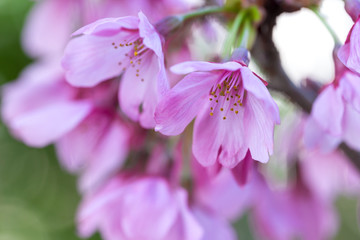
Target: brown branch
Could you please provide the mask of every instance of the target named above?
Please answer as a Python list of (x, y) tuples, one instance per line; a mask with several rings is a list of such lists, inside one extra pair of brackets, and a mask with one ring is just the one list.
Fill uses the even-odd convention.
[[(267, 15), (264, 20), (260, 25), (258, 29), (258, 34), (253, 48), (251, 52), (254, 60), (267, 76), (271, 85), (276, 86), (274, 89), (284, 94), (294, 103), (303, 109), (305, 112), (310, 113), (312, 106), (317, 94), (317, 91), (309, 89), (304, 89), (295, 85), (285, 72), (282, 66), (280, 57), (276, 47), (272, 39), (273, 28), (276, 23), (276, 19), (281, 13), (287, 11), (279, 3), (279, 1), (273, 0), (267, 0), (265, 7)], [(343, 142), (339, 147), (347, 156), (360, 172), (360, 153), (352, 149)]]

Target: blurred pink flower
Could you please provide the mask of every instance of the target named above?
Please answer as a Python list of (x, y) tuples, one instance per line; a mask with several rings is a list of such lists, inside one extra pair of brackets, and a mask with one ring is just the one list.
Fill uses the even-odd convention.
[(344, 65), (356, 73), (360, 74), (360, 22), (360, 18), (358, 19), (357, 19), (349, 33), (346, 41), (344, 45), (339, 49), (338, 54), (339, 59), (341, 60)]
[(101, 189), (93, 194), (87, 196), (81, 205), (77, 217), (79, 233), (81, 237), (89, 237), (98, 229), (105, 240), (126, 239), (158, 240), (165, 239), (179, 240), (202, 239), (203, 230), (192, 214), (187, 204), (187, 194), (182, 188), (171, 188), (165, 179), (158, 177), (148, 177), (134, 178), (130, 176), (117, 176), (104, 185)]
[(252, 212), (252, 216), (254, 231), (259, 239), (278, 240), (285, 240), (297, 238), (305, 240), (314, 240), (329, 239), (336, 232), (337, 226), (337, 219), (330, 202), (324, 201), (320, 199), (300, 183), (286, 188), (282, 190), (271, 190), (266, 184), (264, 180), (260, 178), (258, 183), (259, 187), (258, 195), (254, 201), (254, 208)]
[(273, 145), (273, 133), (274, 125), (280, 122), (278, 108), (265, 86), (262, 79), (252, 72), (242, 63), (232, 61), (221, 64), (205, 62), (187, 62), (171, 67), (174, 72), (188, 75), (165, 95), (157, 107), (155, 115), (157, 125), (155, 129), (166, 135), (179, 135), (196, 115), (193, 139), (193, 152), (196, 159), (204, 166), (210, 166), (218, 162), (227, 167), (233, 168), (243, 159), (249, 150), (253, 159), (263, 162), (267, 162), (272, 151)]
[(29, 67), (23, 72), (18, 81), (10, 83), (3, 88), (3, 93), (2, 116), (12, 133), (28, 145), (35, 147), (43, 147), (55, 141), (74, 128), (89, 115), (93, 108), (92, 102), (88, 99), (76, 99), (77, 94), (77, 90), (66, 83), (60, 68), (56, 63), (38, 63)]
[(168, 84), (165, 71), (161, 37), (147, 19), (140, 11), (139, 17), (128, 17), (101, 19), (76, 31), (73, 35), (80, 35), (70, 41), (65, 51), (63, 62), (63, 66), (66, 72), (66, 76), (69, 83), (75, 86), (88, 87), (92, 87), (106, 80), (122, 75), (122, 79), (119, 92), (119, 99), (122, 109), (128, 117), (135, 121), (139, 121), (142, 126), (146, 128), (152, 128), (155, 124), (153, 117), (156, 105), (161, 94), (168, 89)]
[(342, 140), (351, 147), (360, 151), (360, 143), (358, 140), (358, 135), (360, 132), (360, 126), (358, 123), (360, 120), (360, 77), (356, 74), (348, 70), (346, 70), (339, 74), (334, 82), (323, 89), (315, 101), (309, 118), (305, 128), (305, 145), (310, 148), (318, 148), (325, 152), (333, 150)]
[(340, 151), (335, 151), (324, 153), (316, 149), (312, 150), (305, 147), (303, 142), (304, 136), (304, 130), (307, 123), (307, 116), (304, 114), (295, 114), (292, 120), (288, 119), (288, 126), (280, 126), (278, 137), (279, 147), (275, 154), (277, 158), (282, 155), (285, 157), (289, 167), (294, 167), (296, 161), (297, 167), (301, 168), (302, 180), (315, 195), (327, 201), (335, 200), (338, 195), (343, 194), (351, 195), (359, 193), (360, 187), (360, 176), (354, 167), (346, 157)]
[(38, 63), (25, 70), (19, 80), (4, 87), (3, 94), (2, 117), (14, 135), (28, 145), (35, 147), (42, 147), (56, 142), (57, 152), (61, 163), (67, 170), (81, 174), (80, 187), (83, 192), (93, 188), (119, 168), (123, 163), (128, 153), (132, 126), (125, 123), (117, 114), (116, 109), (117, 87), (119, 83), (113, 82), (103, 83), (94, 88), (84, 89), (71, 87), (65, 80), (59, 64), (50, 61), (45, 63)]

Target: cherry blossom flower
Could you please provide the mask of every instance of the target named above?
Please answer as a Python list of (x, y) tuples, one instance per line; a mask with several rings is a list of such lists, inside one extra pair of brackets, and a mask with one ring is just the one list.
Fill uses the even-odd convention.
[(83, 192), (93, 188), (108, 177), (122, 165), (130, 148), (130, 135), (133, 127), (122, 120), (117, 114), (115, 106), (117, 93), (116, 88), (118, 83), (104, 83), (90, 89), (74, 88), (66, 82), (59, 64), (55, 62), (38, 63), (28, 68), (22, 75), (18, 81), (5, 86), (3, 93), (2, 117), (14, 135), (28, 145), (35, 147), (43, 147), (55, 142), (60, 162), (68, 171), (81, 174), (80, 187)]
[(89, 237), (98, 229), (105, 240), (125, 239), (123, 240), (132, 239), (156, 240), (167, 239), (191, 240), (201, 239), (204, 232), (187, 205), (187, 194), (183, 189), (170, 187), (166, 180), (160, 177), (133, 177), (124, 175), (115, 177), (108, 182), (100, 189), (96, 192), (87, 196), (81, 205), (77, 217), (79, 233), (81, 237)]
[(233, 168), (243, 159), (249, 150), (253, 159), (262, 162), (267, 162), (273, 150), (273, 133), (274, 125), (280, 123), (278, 107), (267, 90), (263, 80), (258, 76), (249, 70), (245, 64), (234, 61), (223, 63), (195, 62), (187, 62), (173, 66), (172, 71), (181, 74), (189, 74), (166, 94), (160, 102), (156, 110), (155, 116), (157, 124), (156, 130), (166, 135), (177, 135), (181, 133), (194, 117), (196, 117), (193, 138), (193, 153), (196, 159), (204, 166), (210, 166), (218, 162), (227, 167)]
[(263, 182), (263, 187), (254, 203), (254, 208), (252, 212), (252, 220), (255, 232), (259, 239), (282, 240), (297, 238), (309, 240), (322, 239), (329, 239), (336, 232), (337, 226), (337, 219), (330, 202), (323, 201), (315, 195), (304, 186), (300, 184), (288, 187), (282, 190), (272, 190)]
[(122, 109), (128, 117), (135, 121), (139, 121), (142, 126), (146, 128), (152, 128), (155, 124), (153, 117), (156, 105), (160, 96), (168, 87), (164, 65), (164, 59), (162, 48), (161, 37), (147, 19), (140, 11), (139, 17), (108, 18), (99, 20), (76, 31), (73, 35), (80, 35), (70, 41), (65, 51), (63, 62), (63, 66), (66, 72), (66, 76), (69, 83), (75, 86), (88, 87), (92, 87), (106, 80), (122, 75), (122, 79), (119, 92), (119, 99)]
[(360, 77), (347, 69), (337, 76), (335, 81), (323, 89), (315, 101), (305, 130), (305, 145), (310, 148), (320, 148), (322, 151), (327, 152), (332, 150), (337, 147), (340, 142), (343, 141), (353, 148), (360, 150), (360, 144), (358, 140), (358, 133), (360, 133), (360, 128), (358, 124), (360, 117)]

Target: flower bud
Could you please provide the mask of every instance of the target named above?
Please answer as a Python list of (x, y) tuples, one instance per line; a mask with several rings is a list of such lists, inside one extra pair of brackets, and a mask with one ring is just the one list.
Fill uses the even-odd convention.
[(345, 3), (345, 9), (350, 16), (353, 20), (355, 22), (359, 16), (360, 14), (360, 0), (346, 0)]
[(249, 52), (246, 48), (241, 47), (236, 49), (235, 49), (231, 57), (231, 60), (241, 62), (248, 66), (248, 65), (250, 61)]
[(184, 20), (182, 16), (169, 16), (165, 18), (164, 18), (158, 22), (155, 26), (156, 30), (163, 36), (165, 37), (172, 32), (182, 25), (182, 24)]

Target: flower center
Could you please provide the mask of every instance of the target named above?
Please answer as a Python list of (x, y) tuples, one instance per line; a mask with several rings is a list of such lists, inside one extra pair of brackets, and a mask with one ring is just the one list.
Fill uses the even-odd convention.
[(223, 120), (227, 120), (227, 115), (229, 112), (236, 115), (239, 114), (239, 110), (240, 110), (246, 97), (246, 92), (243, 87), (241, 77), (240, 71), (235, 72), (228, 72), (221, 76), (216, 84), (211, 88), (210, 92), (209, 101), (211, 102), (210, 107), (211, 113), (210, 111), (210, 116), (213, 116), (215, 111), (220, 111), (223, 115)]
[(121, 54), (124, 54), (124, 60), (119, 62), (118, 63), (119, 66), (123, 66), (123, 71), (126, 71), (128, 67), (129, 68), (136, 68), (134, 75), (142, 81), (140, 82), (144, 82), (144, 78), (142, 77), (141, 76), (141, 70), (142, 60), (148, 51), (148, 49), (143, 43), (142, 39), (140, 38), (139, 38), (134, 41), (122, 40), (124, 41), (118, 44), (117, 45), (114, 41), (112, 44), (115, 50), (123, 50)]

